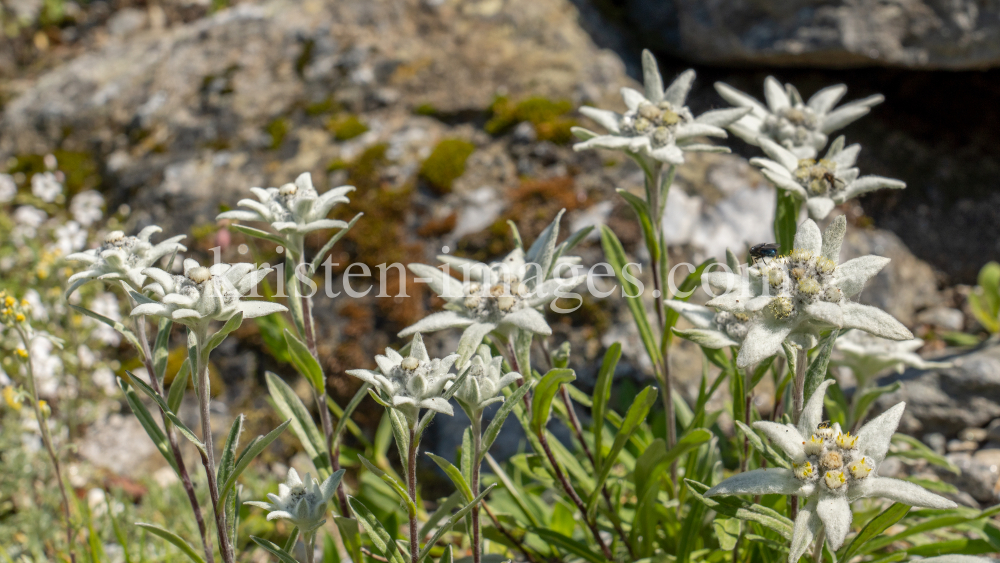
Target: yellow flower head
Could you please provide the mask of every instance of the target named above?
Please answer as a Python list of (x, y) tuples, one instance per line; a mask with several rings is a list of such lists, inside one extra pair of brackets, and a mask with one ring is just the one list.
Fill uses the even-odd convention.
[(793, 469), (795, 477), (801, 480), (805, 480), (811, 478), (814, 474), (814, 470), (812, 464), (808, 461), (803, 462), (805, 463), (799, 464), (793, 464)]
[(15, 392), (14, 387), (10, 386), (5, 386), (2, 393), (5, 401), (9, 407), (19, 411), (22, 407), (21, 403), (21, 399)]
[(12, 307), (16, 302), (16, 301), (13, 297), (8, 295), (9, 296), (6, 296), (4, 300), (4, 304), (8, 307)]
[(16, 352), (18, 356), (24, 359), (28, 358), (28, 352), (26, 349), (22, 348), (17, 348)]
[(814, 434), (807, 441), (803, 442), (804, 450), (807, 455), (817, 455), (821, 453), (824, 448), (824, 439)]
[(864, 479), (873, 471), (873, 467), (868, 461), (866, 457), (862, 457), (860, 460), (850, 465), (849, 468), (852, 476), (856, 479)]
[(24, 322), (26, 319), (25, 315), (22, 313), (17, 313), (15, 316), (15, 320), (20, 323), (20, 322)]
[(824, 481), (829, 489), (837, 489), (845, 485), (846, 481), (846, 477), (842, 471), (837, 470), (833, 471), (828, 471), (825, 475)]
[(857, 436), (851, 436), (850, 432), (845, 433), (837, 435), (836, 440), (837, 445), (843, 449), (848, 450), (856, 448), (857, 440)]
[(43, 418), (47, 418), (51, 416), (51, 408), (45, 400), (39, 400), (38, 403), (39, 410), (41, 411)]

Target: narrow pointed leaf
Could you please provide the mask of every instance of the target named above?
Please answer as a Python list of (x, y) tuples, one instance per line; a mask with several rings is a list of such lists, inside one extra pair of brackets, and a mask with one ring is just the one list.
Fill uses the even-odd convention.
[(441, 537), (457, 523), (461, 521), (472, 509), (476, 505), (480, 503), (497, 484), (493, 484), (488, 487), (472, 501), (453, 515), (440, 527), (436, 530), (434, 534), (421, 551), (418, 557), (418, 563), (427, 557), (431, 549)]
[(562, 384), (574, 381), (576, 377), (572, 369), (552, 369), (537, 384), (532, 400), (532, 409), (531, 428), (536, 434), (540, 433), (547, 423), (549, 419), (552, 403)]
[(362, 455), (358, 454), (358, 458), (365, 467), (367, 469), (378, 477), (390, 486), (404, 504), (407, 510), (408, 514), (412, 517), (416, 515), (416, 507), (413, 501), (409, 497), (406, 487), (400, 482), (377, 467)]
[(595, 464), (599, 466), (603, 455), (603, 430), (605, 423), (604, 418), (611, 392), (611, 388), (616, 367), (622, 355), (620, 342), (615, 342), (609, 348), (605, 354), (597, 379), (593, 396), (593, 404), (591, 409), (592, 421), (591, 431), (594, 439), (594, 448)]
[[(620, 241), (610, 228), (602, 226), (600, 231), (603, 250), (619, 281), (625, 294), (624, 298), (636, 324), (640, 337), (653, 364), (657, 366), (660, 362), (659, 349), (646, 313), (641, 293), (633, 280), (627, 279), (623, 271), (628, 261)], [(629, 277), (635, 279), (635, 274), (629, 273)]]
[(292, 389), (278, 376), (271, 372), (266, 372), (265, 376), (270, 396), (276, 409), (285, 418), (291, 420), (291, 427), (315, 466), (322, 479), (327, 478), (332, 471), (326, 451), (326, 445), (323, 437), (305, 406)]
[(132, 383), (135, 386), (156, 402), (160, 409), (175, 426), (180, 433), (197, 447), (202, 453), (206, 452), (205, 446), (199, 438), (170, 410), (163, 398), (139, 378), (130, 372), (126, 371), (129, 376)]
[(189, 360), (185, 359), (182, 363), (180, 369), (173, 379), (168, 391), (167, 404), (171, 411), (175, 412), (179, 409), (184, 397), (185, 393), (191, 373)]
[(317, 360), (310, 352), (306, 345), (287, 329), (284, 329), (284, 335), (291, 360), (296, 369), (318, 392), (325, 393), (325, 379), (322, 368)]
[(365, 529), (371, 541), (380, 552), (388, 559), (390, 563), (406, 563), (405, 559), (390, 535), (385, 529), (381, 523), (368, 509), (361, 501), (353, 497), (348, 497), (348, 503), (354, 513), (357, 520)]
[(804, 391), (804, 401), (808, 401), (812, 394), (826, 378), (831, 355), (834, 347), (834, 344), (840, 332), (838, 329), (833, 329), (829, 335), (824, 339), (816, 356), (812, 363), (808, 365), (805, 376)]
[(241, 326), (243, 319), (243, 314), (238, 312), (226, 322), (222, 329), (221, 329), (209, 338), (204, 347), (204, 353), (208, 354), (222, 343), (229, 334), (237, 329)]
[(291, 418), (282, 423), (266, 435), (254, 438), (240, 454), (235, 461), (233, 469), (220, 489), (220, 498), (223, 502), (229, 493), (235, 488), (236, 480), (246, 469), (253, 460), (271, 443), (278, 438), (291, 423)]
[(131, 409), (151, 440), (163, 456), (179, 476), (179, 470), (167, 437), (165, 433), (150, 413), (142, 403), (138, 395), (128, 385), (124, 380), (119, 379), (119, 384), (125, 394), (128, 403)]
[(360, 211), (346, 226), (333, 235), (315, 256), (309, 267), (309, 277), (314, 274), (322, 263), (324, 257), (342, 237), (346, 235), (348, 231), (352, 228), (363, 215)]
[(278, 558), (283, 563), (298, 563), (296, 559), (289, 554), (281, 547), (268, 540), (254, 536), (250, 536), (251, 540), (259, 546)]
[(516, 406), (521, 403), (524, 396), (533, 387), (533, 382), (527, 382), (517, 389), (508, 397), (505, 400), (487, 427), (483, 435), (479, 463), (487, 453), (495, 440), (499, 434), (506, 419)]
[(847, 547), (842, 550), (837, 557), (838, 561), (848, 561), (863, 548), (866, 543), (880, 535), (886, 530), (904, 517), (911, 507), (907, 505), (898, 503), (894, 503), (870, 521), (868, 523)]
[(204, 560), (193, 547), (177, 534), (158, 525), (147, 523), (137, 522), (136, 526), (140, 527), (178, 547), (189, 558), (196, 563), (204, 563)]

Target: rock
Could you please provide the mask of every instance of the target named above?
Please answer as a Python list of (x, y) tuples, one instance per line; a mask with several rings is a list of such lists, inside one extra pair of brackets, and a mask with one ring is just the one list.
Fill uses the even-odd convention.
[(992, 420), (987, 427), (987, 435), (986, 439), (992, 441), (1000, 442), (1000, 418)]
[(946, 439), (943, 434), (934, 432), (923, 436), (923, 442), (928, 445), (931, 449), (940, 454), (944, 454), (946, 450)]
[(775, 3), (749, 0), (624, 0), (625, 18), (639, 33), (645, 42), (685, 58), (704, 63), (729, 65), (853, 67), (864, 67), (876, 65), (944, 69), (979, 69), (995, 66), (1000, 60), (1000, 11), (996, 5), (966, 0), (903, 0), (895, 2), (856, 1), (823, 4), (804, 0), (783, 0)]
[(156, 447), (147, 435), (138, 420), (130, 412), (127, 416), (112, 414), (89, 427), (85, 436), (79, 445), (79, 454), (92, 465), (122, 476), (135, 477), (141, 476), (165, 463), (161, 457)]
[(950, 368), (927, 370), (908, 369), (901, 374), (894, 374), (879, 380), (881, 386), (900, 380), (904, 384), (899, 391), (880, 397), (876, 404), (876, 409), (882, 411), (901, 401), (908, 403), (900, 423), (900, 431), (908, 433), (939, 432), (948, 437), (955, 436), (964, 429), (972, 427), (982, 427), (995, 418), (1000, 417), (1000, 346), (993, 344), (982, 348), (940, 359), (954, 363)]
[(877, 307), (891, 314), (907, 326), (914, 326), (916, 311), (937, 304), (939, 300), (934, 271), (928, 264), (915, 257), (893, 232), (876, 229), (862, 229), (854, 228), (848, 230), (843, 243), (841, 262), (861, 256), (871, 254), (887, 257), (892, 260), (881, 272), (869, 281), (857, 298), (859, 302)]
[(965, 320), (965, 316), (961, 310), (949, 307), (937, 306), (933, 306), (924, 310), (917, 314), (916, 322), (925, 324), (932, 325), (941, 329), (951, 331), (960, 331), (964, 328)]
[(964, 441), (977, 443), (977, 448), (979, 442), (985, 441), (988, 435), (987, 429), (983, 428), (966, 428), (959, 433), (959, 439)]
[(947, 458), (955, 464), (960, 470), (961, 474), (957, 476), (952, 473), (941, 470), (936, 471), (942, 478), (970, 495), (979, 502), (989, 505), (997, 503), (1000, 499), (998, 485), (998, 478), (1000, 478), (1000, 450), (984, 450), (971, 454), (965, 452), (948, 454)]
[(964, 440), (952, 440), (947, 443), (946, 448), (948, 452), (975, 452), (978, 448), (978, 443)]

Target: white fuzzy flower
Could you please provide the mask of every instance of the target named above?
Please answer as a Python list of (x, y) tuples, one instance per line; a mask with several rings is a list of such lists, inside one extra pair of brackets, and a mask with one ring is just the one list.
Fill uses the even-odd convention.
[(861, 147), (856, 144), (844, 148), (844, 137), (840, 136), (832, 143), (824, 158), (818, 160), (798, 157), (793, 152), (766, 138), (759, 138), (759, 145), (770, 158), (753, 158), (749, 161), (762, 169), (762, 174), (778, 188), (789, 192), (806, 202), (810, 217), (816, 220), (824, 219), (834, 207), (862, 194), (883, 188), (902, 189), (907, 185), (901, 181), (872, 175), (860, 177), (858, 169), (854, 166)]
[(83, 226), (88, 227), (102, 219), (105, 201), (102, 195), (93, 189), (76, 194), (71, 201), (70, 206), (70, 212), (75, 220)]
[(775, 78), (768, 76), (764, 84), (766, 107), (754, 98), (721, 82), (715, 83), (715, 88), (722, 97), (736, 106), (750, 109), (749, 113), (727, 127), (731, 132), (752, 145), (758, 145), (761, 138), (769, 139), (786, 148), (800, 158), (814, 158), (827, 142), (829, 133), (840, 129), (867, 114), (872, 107), (884, 101), (884, 97), (878, 94), (846, 104), (836, 109), (833, 108), (848, 90), (843, 84), (820, 89), (805, 103), (796, 88), (788, 83), (784, 88)]
[(48, 311), (37, 290), (33, 289), (29, 289), (24, 293), (23, 300), (27, 303), (27, 307), (23, 308), (29, 312), (32, 320), (41, 322), (46, 321), (49, 319)]
[(405, 358), (393, 349), (387, 348), (384, 356), (378, 355), (374, 358), (378, 366), (378, 371), (363, 369), (348, 370), (347, 373), (370, 384), (389, 405), (403, 413), (412, 427), (416, 425), (420, 409), (424, 408), (448, 415), (454, 415), (453, 408), (443, 396), (448, 386), (457, 376), (449, 371), (459, 357), (456, 353), (441, 359), (431, 359), (423, 342), (421, 335), (418, 333), (413, 336), (409, 355)]
[(462, 384), (453, 395), (472, 420), (476, 412), (480, 413), (491, 404), (505, 401), (501, 391), (509, 385), (522, 378), (520, 374), (516, 372), (503, 373), (503, 360), (502, 356), (492, 357), (489, 346), (480, 344), (478, 354), (472, 358), (468, 368), (469, 372)]
[(738, 108), (710, 111), (695, 118), (685, 102), (695, 77), (695, 70), (684, 71), (665, 91), (655, 58), (648, 50), (643, 50), (644, 94), (627, 87), (621, 90), (627, 109), (624, 114), (588, 107), (580, 107), (580, 112), (607, 129), (608, 133), (601, 135), (582, 128), (574, 128), (574, 133), (584, 141), (573, 146), (575, 151), (597, 148), (616, 149), (646, 155), (658, 161), (681, 165), (684, 161), (683, 151), (727, 152), (729, 148), (697, 142), (700, 137), (726, 137), (725, 127), (748, 113), (750, 109)]
[(353, 186), (343, 186), (332, 189), (320, 195), (314, 187), (309, 173), (303, 173), (292, 183), (286, 184), (279, 188), (251, 188), (251, 192), (257, 197), (257, 201), (250, 199), (239, 200), (238, 205), (249, 209), (227, 211), (218, 215), (217, 219), (228, 219), (269, 223), (274, 230), (280, 233), (301, 237), (310, 232), (325, 229), (342, 229), (348, 226), (346, 222), (326, 218), (332, 208), (339, 203), (345, 203), (349, 201), (345, 195), (355, 189)]
[(87, 231), (81, 228), (81, 225), (75, 221), (67, 221), (66, 223), (59, 226), (55, 229), (55, 242), (51, 245), (51, 249), (58, 252), (62, 256), (67, 256), (82, 249), (86, 245), (87, 237)]
[(821, 422), (824, 393), (833, 380), (827, 380), (820, 385), (809, 399), (803, 411), (798, 425), (761, 421), (755, 422), (754, 427), (763, 433), (787, 455), (792, 464), (792, 469), (778, 468), (757, 469), (732, 476), (707, 491), (706, 496), (742, 494), (772, 494), (795, 495), (805, 499), (796, 518), (791, 542), (789, 561), (795, 563), (807, 549), (821, 526), (825, 528), (827, 540), (834, 551), (844, 543), (853, 518), (850, 502), (863, 498), (884, 498), (907, 505), (932, 508), (952, 508), (955, 503), (910, 482), (878, 476), (878, 472), (906, 404), (900, 403), (863, 426), (856, 437), (843, 433), (837, 423)]
[(39, 335), (31, 339), (29, 346), (29, 353), (31, 357), (32, 372), (38, 386), (38, 392), (40, 396), (49, 397), (55, 396), (59, 390), (60, 384), (59, 377), (63, 372), (63, 363), (57, 354), (53, 353), (54, 345), (51, 339), (45, 335)]
[(157, 268), (148, 268), (142, 272), (153, 281), (143, 289), (152, 293), (160, 302), (139, 303), (131, 312), (132, 316), (143, 315), (169, 318), (175, 322), (199, 329), (203, 328), (211, 321), (227, 321), (239, 312), (245, 320), (287, 310), (285, 306), (267, 301), (243, 301), (242, 297), (257, 285), (273, 268), (259, 268), (249, 263), (228, 264), (224, 263), (215, 264), (210, 268), (202, 267), (196, 260), (186, 259), (184, 263), (184, 275), (174, 275)]
[(509, 336), (519, 330), (545, 335), (551, 334), (551, 329), (538, 309), (586, 280), (586, 275), (562, 277), (564, 272), (580, 261), (578, 257), (562, 257), (563, 247), (555, 247), (562, 211), (529, 249), (527, 257), (522, 248), (516, 248), (502, 260), (488, 265), (476, 261), (445, 255), (437, 257), (449, 268), (453, 267), (462, 272), (467, 279), (462, 283), (441, 269), (422, 264), (409, 264), (409, 269), (423, 280), (446, 301), (445, 311), (432, 314), (400, 332), (400, 337), (452, 328), (465, 328), (457, 349), (461, 357), (457, 365), (462, 368), (475, 352), (485, 336), (495, 331), (502, 336)]
[(48, 216), (45, 212), (32, 206), (19, 206), (14, 212), (13, 217), (15, 228), (12, 234), (14, 238), (20, 240), (31, 239), (36, 237), (38, 228), (44, 223)]
[(54, 173), (50, 172), (35, 173), (31, 179), (31, 186), (32, 194), (45, 202), (53, 202), (63, 191), (63, 185)]
[[(114, 321), (121, 321), (121, 313), (118, 300), (114, 294), (102, 291), (92, 299), (88, 308), (92, 311)], [(121, 337), (120, 333), (113, 328), (101, 322), (88, 318), (85, 322), (91, 323), (94, 327), (91, 336), (99, 341), (109, 345), (116, 346), (120, 343)]]
[(7, 174), (0, 173), (0, 203), (6, 203), (13, 200), (17, 193), (17, 185), (12, 176)]
[(115, 281), (120, 280), (125, 281), (137, 291), (141, 289), (146, 278), (144, 270), (152, 266), (162, 258), (187, 248), (178, 243), (185, 235), (178, 235), (154, 245), (149, 242), (150, 236), (161, 231), (157, 225), (144, 228), (137, 236), (126, 236), (120, 231), (113, 231), (107, 235), (103, 244), (98, 248), (66, 256), (67, 260), (83, 262), (88, 268), (69, 277), (70, 287), (65, 294), (70, 295), (79, 287), (93, 280)]
[(750, 316), (749, 330), (736, 362), (741, 368), (754, 365), (778, 352), (786, 338), (804, 349), (810, 349), (817, 344), (820, 331), (832, 328), (856, 328), (878, 336), (895, 340), (913, 339), (912, 333), (891, 315), (875, 307), (859, 304), (849, 299), (861, 292), (865, 283), (889, 262), (888, 258), (873, 256), (859, 257), (838, 265), (842, 241), (846, 230), (846, 218), (839, 216), (822, 236), (815, 222), (807, 220), (800, 226), (795, 236), (794, 247), (789, 253), (749, 268), (744, 276), (728, 272), (712, 272), (703, 277), (712, 287), (724, 289), (728, 292), (709, 301), (707, 306)]
[(915, 352), (926, 343), (918, 338), (909, 340), (897, 341), (876, 337), (862, 331), (853, 330), (840, 335), (835, 343), (833, 363), (846, 366), (851, 369), (859, 383), (863, 383), (885, 369), (892, 368), (901, 374), (906, 366), (920, 369), (951, 368), (951, 362), (936, 362), (924, 360)]
[(750, 317), (742, 313), (732, 313), (725, 311), (716, 311), (708, 307), (679, 300), (666, 300), (665, 305), (679, 314), (693, 325), (693, 329), (674, 329), (675, 333), (701, 346), (713, 349), (719, 349), (729, 347), (739, 347), (748, 333)]
[(268, 493), (267, 498), (272, 502), (248, 501), (243, 503), (269, 511), (266, 520), (285, 519), (290, 521), (304, 534), (312, 533), (324, 523), (327, 505), (339, 486), (344, 470), (339, 470), (329, 477), (321, 484), (307, 472), (305, 483), (294, 468), (289, 468), (285, 483), (279, 485), (279, 494)]

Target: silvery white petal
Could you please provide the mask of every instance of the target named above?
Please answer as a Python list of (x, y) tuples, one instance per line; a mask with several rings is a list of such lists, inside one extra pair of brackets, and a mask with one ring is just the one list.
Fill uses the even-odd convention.
[(911, 506), (917, 507), (941, 509), (952, 508), (958, 505), (955, 502), (935, 494), (920, 486), (910, 482), (897, 479), (869, 475), (869, 477), (853, 483), (850, 492), (852, 498), (879, 497)]
[(754, 120), (749, 115), (728, 126), (726, 129), (745, 142), (755, 146), (759, 145), (762, 124)]
[(245, 210), (231, 210), (219, 214), (216, 218), (217, 220), (230, 219), (228, 220), (251, 221), (265, 221), (267, 220), (255, 211)]
[(457, 361), (458, 368), (464, 368), (469, 359), (472, 357), (479, 345), (488, 334), (497, 328), (497, 325), (490, 323), (480, 323), (476, 322), (467, 327), (463, 333), (458, 344), (457, 351), (460, 356)]
[(196, 320), (203, 318), (203, 315), (198, 311), (194, 309), (180, 308), (182, 309), (176, 309), (171, 312), (169, 316), (175, 321), (182, 321), (192, 319)]
[(861, 329), (873, 335), (892, 340), (908, 340), (913, 338), (913, 334), (901, 323), (890, 314), (875, 307), (860, 304), (850, 301), (845, 301), (842, 305), (844, 317), (844, 327)]
[(870, 112), (870, 108), (864, 106), (847, 104), (827, 114), (822, 120), (820, 130), (825, 133), (829, 133), (840, 129), (862, 117)]
[(714, 349), (720, 349), (739, 346), (741, 344), (734, 340), (722, 331), (709, 329), (679, 329), (673, 328), (673, 332), (678, 335), (705, 348)]
[(798, 167), (799, 158), (789, 150), (775, 142), (765, 137), (761, 137), (759, 140), (760, 147), (770, 159), (778, 163), (789, 171), (795, 171)]
[(385, 356), (380, 355), (376, 355), (375, 358), (376, 363), (380, 371), (384, 374), (391, 373), (392, 369), (399, 364), (393, 362)]
[(750, 494), (773, 494), (792, 495), (799, 494), (804, 483), (796, 479), (792, 471), (784, 468), (769, 468), (767, 469), (757, 469), (737, 474), (724, 480), (707, 491), (704, 496), (709, 497), (719, 495)]
[(807, 400), (803, 408), (797, 427), (800, 434), (804, 439), (812, 436), (820, 423), (823, 419), (823, 409), (824, 399), (827, 388), (836, 381), (829, 379), (821, 383)]
[(734, 123), (749, 113), (752, 109), (748, 107), (731, 108), (712, 110), (706, 112), (702, 114), (695, 119), (696, 122), (720, 127), (726, 127)]
[(846, 297), (852, 297), (861, 292), (867, 282), (881, 271), (891, 260), (885, 257), (868, 255), (849, 260), (837, 266), (835, 285), (841, 289)]
[(818, 91), (809, 98), (807, 105), (817, 114), (822, 115), (827, 113), (840, 101), (847, 91), (847, 86), (842, 84), (825, 87)]
[[(769, 169), (764, 169), (760, 172), (776, 187), (785, 190), (802, 198), (807, 198), (807, 202), (812, 201), (817, 198), (808, 198), (808, 192), (797, 182), (790, 177), (783, 174), (776, 173)], [(832, 199), (831, 202), (830, 200), (832, 210)]]
[(453, 416), (454, 414), (453, 408), (448, 401), (441, 397), (432, 397), (434, 398), (424, 399), (419, 402), (418, 406), (432, 410), (446, 415)]
[[(654, 149), (648, 151), (649, 156), (659, 161), (672, 164), (683, 164), (684, 161), (683, 152), (675, 143)], [(646, 137), (642, 137), (642, 139), (647, 139)]]
[(822, 255), (835, 263), (839, 263), (839, 258), (843, 240), (846, 232), (846, 217), (842, 215), (836, 218), (829, 226), (823, 234)]
[(649, 50), (644, 49), (641, 56), (642, 63), (644, 88), (646, 98), (654, 103), (658, 103), (663, 99), (664, 95), (663, 81), (654, 56)]
[(664, 303), (667, 307), (677, 312), (689, 322), (697, 328), (704, 329), (709, 328), (713, 323), (716, 313), (705, 306), (674, 299), (664, 301)]
[(765, 99), (769, 108), (772, 113), (778, 113), (791, 105), (788, 95), (784, 87), (773, 76), (769, 76), (765, 79), (764, 86)]
[(620, 91), (628, 110), (634, 111), (638, 108), (640, 104), (647, 101), (644, 95), (631, 88), (623, 87)]
[(763, 104), (753, 97), (738, 90), (722, 82), (716, 82), (714, 86), (716, 90), (722, 98), (734, 105), (744, 107), (750, 107), (753, 115), (759, 118), (765, 118), (770, 112)]
[(387, 378), (380, 373), (365, 369), (354, 369), (352, 370), (347, 370), (346, 373), (363, 381), (371, 385), (377, 389), (381, 389), (387, 393), (391, 393), (392, 387)]
[(400, 331), (397, 336), (402, 337), (410, 336), (419, 332), (427, 333), (440, 331), (449, 328), (464, 328), (476, 323), (473, 319), (461, 315), (453, 311), (442, 311), (430, 315), (422, 319), (416, 323)]
[(810, 218), (817, 220), (821, 220), (826, 218), (836, 205), (833, 199), (823, 196), (814, 196), (807, 199), (806, 203)]
[(837, 164), (838, 172), (843, 169), (849, 169), (854, 166), (861, 149), (861, 145), (856, 143), (846, 147), (836, 155), (829, 159)]
[(843, 193), (837, 199), (847, 200), (868, 192), (880, 189), (904, 189), (906, 186), (905, 182), (879, 176), (869, 175), (857, 179), (846, 186)]
[(794, 239), (794, 248), (806, 250), (815, 255), (819, 255), (822, 250), (822, 236), (818, 226), (812, 219), (807, 219), (799, 226)]
[(588, 117), (609, 131), (615, 133), (620, 133), (620, 126), (621, 116), (615, 112), (587, 106), (579, 107), (580, 113)]
[(696, 76), (696, 72), (692, 69), (688, 69), (679, 75), (664, 92), (663, 99), (667, 101), (676, 108), (684, 106), (694, 80)]
[(829, 544), (833, 550), (839, 549), (849, 531), (853, 516), (847, 499), (843, 496), (827, 495), (821, 494), (815, 509), (824, 526)]
[(858, 433), (857, 447), (861, 454), (871, 459), (875, 467), (879, 466), (885, 457), (889, 447), (892, 436), (898, 425), (905, 408), (905, 402), (900, 402), (864, 425)]
[(751, 324), (737, 358), (737, 367), (744, 368), (755, 365), (779, 352), (783, 341), (793, 329), (791, 323), (775, 321), (768, 319), (759, 319)]
[(797, 563), (801, 557), (808, 549), (814, 538), (815, 534), (821, 523), (820, 519), (815, 513), (810, 506), (805, 506), (800, 508), (794, 524), (791, 542), (789, 549), (790, 554), (788, 559), (789, 563)]
[(844, 325), (843, 314), (840, 305), (828, 302), (820, 301), (816, 301), (805, 306), (804, 310), (807, 315), (812, 318), (834, 327), (840, 328)]
[(280, 304), (267, 301), (240, 301), (238, 305), (239, 310), (243, 313), (243, 319), (249, 319), (256, 318), (275, 313), (288, 311), (286, 307)]
[(753, 427), (763, 433), (792, 460), (797, 463), (804, 459), (805, 455), (803, 447), (804, 437), (800, 434), (796, 428), (790, 425), (767, 421), (758, 421), (753, 423)]
[(676, 139), (681, 140), (693, 137), (705, 136), (716, 137), (726, 137), (727, 135), (724, 129), (713, 125), (702, 123), (696, 121), (678, 125), (674, 132)]
[(553, 334), (551, 330), (542, 314), (533, 308), (527, 307), (504, 316), (501, 322), (503, 324), (509, 324), (536, 334), (549, 335)]
[(430, 361), (430, 357), (424, 343), (420, 332), (416, 332), (413, 337), (410, 350), (409, 357), (416, 358), (417, 360), (425, 362)]
[(793, 181), (792, 172), (787, 169), (779, 163), (768, 158), (760, 157), (754, 157), (749, 160), (750, 164), (766, 170), (768, 170), (780, 177)]
[(723, 145), (716, 145), (693, 142), (689, 139), (687, 140), (678, 141), (678, 146), (685, 152), (699, 152), (722, 153), (728, 153), (732, 150)]
[(159, 303), (144, 303), (146, 304), (141, 304), (132, 309), (130, 316), (169, 316), (169, 308)]
[(424, 280), (430, 288), (441, 296), (450, 299), (458, 298), (463, 295), (463, 290), (461, 282), (454, 278), (446, 274), (440, 269), (424, 264), (413, 263), (408, 265), (408, 268), (416, 275)]
[(633, 151), (633, 145), (637, 143), (648, 143), (647, 137), (624, 137), (616, 135), (600, 135), (574, 145), (574, 150), (578, 151), (592, 148), (619, 149), (623, 149), (627, 148)]

